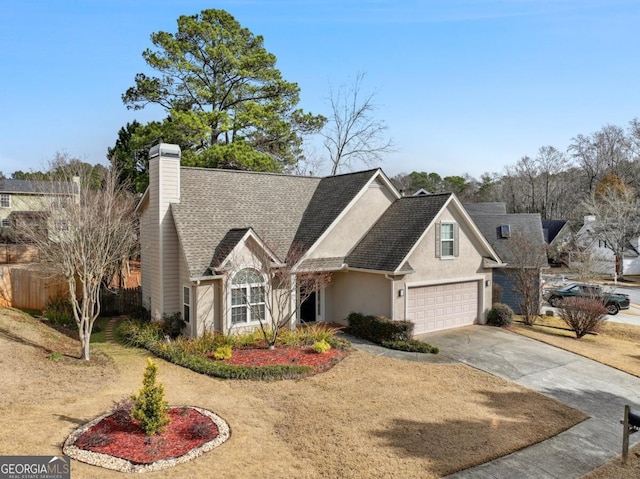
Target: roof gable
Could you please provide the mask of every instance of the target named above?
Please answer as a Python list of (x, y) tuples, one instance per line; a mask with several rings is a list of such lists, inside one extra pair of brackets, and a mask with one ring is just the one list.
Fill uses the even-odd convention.
[(321, 237), (376, 174), (379, 169), (365, 171), (328, 177), (323, 178), (318, 185), (303, 215), (295, 236), (291, 245), (292, 249), (288, 254), (298, 257), (308, 251)]
[(376, 224), (371, 229), (346, 258), (349, 267), (398, 273), (407, 272), (412, 272), (412, 268), (406, 261), (424, 237), (430, 227), (445, 208), (454, 207), (466, 221), (467, 230), (471, 235), (476, 237), (485, 248), (489, 257), (499, 263), (500, 259), (490, 244), (485, 238), (456, 196), (451, 193), (438, 194), (402, 197), (391, 205)]
[(282, 263), (273, 252), (251, 228), (238, 228), (228, 231), (216, 248), (210, 268), (211, 272), (223, 269), (235, 261), (240, 252), (240, 249), (245, 246), (251, 239), (261, 252), (257, 258), (259, 260), (282, 265)]
[(346, 262), (350, 268), (354, 268), (392, 272), (398, 270), (404, 263), (410, 252), (426, 230), (450, 199), (453, 194), (446, 194), (426, 195), (403, 197), (395, 201), (356, 246), (346, 258)]

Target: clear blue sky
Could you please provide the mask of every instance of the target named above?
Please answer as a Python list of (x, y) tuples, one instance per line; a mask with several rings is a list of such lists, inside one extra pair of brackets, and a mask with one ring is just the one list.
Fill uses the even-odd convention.
[(39, 170), (60, 150), (90, 163), (106, 163), (106, 149), (114, 144), (120, 127), (135, 119), (144, 122), (164, 118), (161, 109), (128, 111), (120, 99), (138, 72), (149, 72), (140, 54), (151, 45), (149, 38), (153, 31), (176, 32), (176, 18), (210, 8), (225, 9), (253, 33), (264, 36), (266, 49), (276, 55), (283, 77), (301, 86), (301, 106), (310, 112), (327, 114), (329, 84), (338, 85), (365, 71), (364, 91), (376, 91), (377, 117), (385, 121), (398, 150), (381, 165), (389, 176), (414, 170), (436, 172), (444, 176), (468, 173), (478, 178), (483, 172), (499, 172), (525, 155), (535, 156), (539, 146), (552, 145), (564, 150), (574, 135), (591, 133), (608, 123), (623, 126), (640, 114), (640, 65), (638, 61), (640, 4), (637, 0), (252, 0), (206, 2), (189, 0), (3, 0), (0, 12), (0, 169), (6, 176), (16, 170)]

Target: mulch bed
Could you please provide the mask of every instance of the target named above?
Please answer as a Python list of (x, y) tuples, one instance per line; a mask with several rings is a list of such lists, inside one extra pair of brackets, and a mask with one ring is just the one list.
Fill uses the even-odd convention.
[(290, 365), (292, 364), (312, 366), (314, 373), (325, 372), (347, 355), (347, 351), (332, 349), (324, 353), (316, 353), (312, 347), (276, 347), (275, 349), (259, 348), (233, 349), (233, 354), (231, 358), (224, 361), (229, 364), (245, 366), (284, 365)]
[(219, 432), (215, 423), (209, 418), (194, 409), (184, 408), (172, 408), (168, 414), (171, 421), (162, 433), (149, 437), (142, 431), (137, 422), (128, 418), (124, 420), (118, 420), (117, 413), (106, 417), (90, 428), (76, 440), (75, 445), (80, 448), (121, 458), (137, 464), (149, 464), (161, 459), (175, 458), (183, 455), (195, 448), (217, 437)]
[(126, 412), (122, 411), (104, 415), (77, 429), (67, 439), (63, 447), (63, 452), (73, 458), (86, 463), (123, 472), (144, 472), (162, 470), (191, 460), (211, 450), (226, 441), (230, 435), (229, 425), (220, 417), (208, 410), (191, 406), (171, 407), (168, 413), (171, 420), (163, 432), (148, 438), (140, 428), (137, 421), (130, 418)]

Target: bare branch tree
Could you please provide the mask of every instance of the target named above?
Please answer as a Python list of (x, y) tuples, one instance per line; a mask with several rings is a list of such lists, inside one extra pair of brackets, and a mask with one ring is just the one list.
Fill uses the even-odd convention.
[(51, 181), (51, 188), (54, 198), (38, 217), (16, 225), (20, 238), (37, 246), (43, 270), (49, 274), (62, 276), (68, 282), (70, 299), (81, 342), (81, 359), (90, 360), (90, 339), (94, 323), (100, 313), (100, 288), (104, 278), (112, 278), (124, 260), (128, 258), (135, 241), (135, 233), (133, 217), (134, 199), (117, 181), (117, 173), (111, 169), (102, 176), (100, 187), (91, 187), (89, 176), (77, 176), (71, 167), (56, 164), (56, 181)]
[(533, 325), (540, 312), (540, 303), (542, 284), (540, 279), (541, 269), (547, 266), (547, 257), (543, 238), (531, 238), (519, 232), (513, 232), (510, 240), (511, 258), (506, 274), (512, 280), (514, 291), (518, 293), (518, 298), (517, 302), (523, 318), (523, 322), (528, 325)]
[(352, 85), (348, 87), (344, 86), (337, 91), (330, 87), (330, 96), (329, 100), (331, 109), (327, 125), (321, 133), (324, 139), (324, 146), (328, 153), (332, 168), (331, 174), (335, 175), (343, 168), (351, 168), (355, 161), (360, 161), (366, 165), (371, 166), (382, 161), (382, 155), (394, 151), (393, 143), (386, 135), (387, 127), (384, 122), (373, 117), (376, 106), (374, 102), (375, 93), (363, 95), (362, 84), (365, 74), (358, 73)]
[(616, 276), (620, 279), (624, 279), (623, 255), (631, 240), (640, 236), (640, 200), (634, 190), (623, 183), (612, 174), (603, 179), (590, 197), (584, 204), (585, 209), (595, 216), (596, 220), (593, 225), (593, 233), (594, 239), (603, 242), (613, 253), (616, 259)]

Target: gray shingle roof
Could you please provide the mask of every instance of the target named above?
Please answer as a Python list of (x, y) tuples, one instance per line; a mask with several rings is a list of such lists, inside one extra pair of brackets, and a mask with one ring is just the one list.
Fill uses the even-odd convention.
[(228, 231), (217, 246), (216, 246), (210, 267), (214, 269), (220, 265), (229, 255), (250, 229), (251, 228), (235, 228)]
[(326, 230), (346, 207), (356, 195), (379, 170), (376, 169), (334, 176), (324, 178), (319, 184), (305, 211), (292, 244), (296, 251), (290, 251), (294, 255), (298, 255), (302, 252), (306, 252)]
[(506, 204), (503, 202), (484, 202), (482, 203), (464, 203), (463, 205), (469, 214), (470, 215), (502, 215), (506, 214)]
[(195, 277), (207, 274), (219, 244), (226, 245), (235, 238), (228, 236), (231, 230), (251, 228), (280, 259), (284, 258), (296, 233), (304, 212), (321, 180), (320, 178), (301, 177), (240, 171), (183, 167), (181, 171), (181, 202), (170, 206), (185, 256), (190, 276)]
[(404, 197), (397, 200), (391, 205), (347, 257), (346, 262), (349, 267), (390, 272), (396, 271), (402, 264), (411, 249), (422, 235), (452, 195), (450, 193), (442, 194), (414, 196)]
[(555, 239), (558, 234), (567, 223), (567, 220), (542, 220), (542, 226), (544, 234), (545, 243), (549, 244)]
[[(532, 241), (537, 242), (541, 247), (545, 244), (542, 229), (542, 223), (540, 215), (535, 213), (527, 214), (509, 214), (499, 215), (473, 214), (469, 212), (471, 217), (487, 240), (496, 252), (502, 261), (508, 263), (513, 263), (514, 259), (513, 247), (515, 242), (512, 237), (522, 235)], [(512, 236), (511, 238), (502, 238), (500, 234), (500, 226), (509, 224)], [(536, 261), (546, 261), (546, 255), (544, 259), (540, 258)]]
[(70, 194), (72, 190), (71, 191), (72, 186), (75, 192), (76, 186), (65, 183), (56, 181), (39, 181), (11, 179), (0, 179), (0, 193), (19, 194)]

